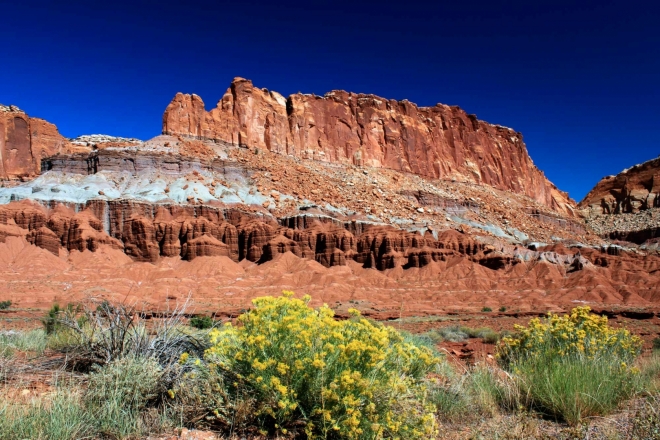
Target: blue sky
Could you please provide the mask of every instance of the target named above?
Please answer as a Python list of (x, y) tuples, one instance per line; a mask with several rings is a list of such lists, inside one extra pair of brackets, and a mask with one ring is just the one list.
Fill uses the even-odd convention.
[(322, 94), (334, 88), (376, 94), (387, 98), (408, 99), (422, 106), (442, 103), (459, 106), (482, 119), (521, 131), (533, 160), (557, 186), (579, 201), (600, 178), (660, 155), (660, 10), (650, 2), (622, 1), (588, 1), (418, 2), (354, 1), (315, 2), (131, 1), (26, 1), (0, 2), (0, 27), (5, 38), (0, 54), (0, 103), (17, 105), (29, 113), (55, 123), (64, 136), (99, 133), (148, 139), (160, 133), (163, 110), (177, 91), (199, 94), (211, 109), (236, 75), (252, 79), (255, 84), (287, 95), (298, 92)]

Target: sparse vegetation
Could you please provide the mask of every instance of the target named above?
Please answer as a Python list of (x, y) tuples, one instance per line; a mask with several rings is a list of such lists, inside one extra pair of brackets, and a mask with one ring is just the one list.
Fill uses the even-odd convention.
[(500, 310), (498, 311), (503, 313), (507, 311), (507, 308), (504, 306), (502, 306), (498, 309)]
[(481, 309), (482, 312), (492, 312), (492, 308), (486, 306)]
[[(591, 435), (589, 423), (616, 412), (624, 400), (630, 401), (625, 422), (613, 422), (609, 438), (651, 439), (660, 437), (660, 352), (638, 359), (641, 341), (624, 330), (608, 327), (606, 319), (589, 313), (588, 308), (577, 308), (566, 316), (531, 320), (528, 326), (517, 326), (515, 333), (497, 332), (488, 327), (448, 326), (416, 335), (364, 319), (353, 309), (348, 320), (335, 320), (329, 307), (309, 308), (309, 297), (295, 299), (290, 291), (281, 297), (256, 299), (253, 309), (243, 314), (235, 325), (223, 325), (208, 331), (197, 329), (184, 316), (185, 306), (148, 325), (132, 307), (104, 302), (50, 309), (41, 330), (0, 332), (0, 438), (15, 439), (138, 438), (169, 435), (181, 426), (218, 430), (227, 435), (341, 439), (390, 438), (585, 438)], [(436, 345), (441, 341), (465, 341), (471, 337), (494, 343), (499, 340), (497, 364), (479, 362), (462, 370), (446, 362)], [(52, 389), (25, 395), (18, 378), (22, 372), (33, 371), (36, 365), (52, 365)], [(63, 352), (66, 357), (53, 357), (66, 364), (25, 364), (48, 350)], [(568, 421), (568, 427), (555, 421)]]
[(13, 301), (7, 300), (3, 300), (5, 301), (0, 301), (0, 310), (5, 310), (9, 308), (11, 306), (12, 302)]
[(189, 325), (194, 328), (202, 330), (210, 329), (214, 324), (213, 319), (208, 316), (193, 316), (189, 321)]
[(656, 337), (652, 342), (652, 344), (653, 350), (660, 351), (660, 337)]
[(500, 334), (488, 327), (471, 328), (466, 326), (450, 326), (431, 330), (425, 333), (423, 336), (434, 343), (439, 343), (443, 341), (454, 342), (462, 342), (470, 338), (481, 338), (485, 343), (494, 344), (500, 339)]

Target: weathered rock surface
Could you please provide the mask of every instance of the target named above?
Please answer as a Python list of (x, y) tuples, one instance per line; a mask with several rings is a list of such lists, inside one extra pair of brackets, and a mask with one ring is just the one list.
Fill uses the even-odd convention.
[(617, 175), (604, 177), (585, 197), (579, 205), (588, 225), (597, 233), (606, 238), (640, 244), (660, 237), (660, 157), (626, 169)]
[(38, 118), (31, 118), (15, 106), (0, 106), (0, 179), (14, 179), (34, 176), (39, 173), (42, 159), (60, 152), (65, 147), (67, 140), (60, 135), (55, 125)]
[(408, 101), (389, 100), (375, 96), (338, 91), (329, 92), (323, 97), (296, 93), (287, 98), (275, 92), (257, 88), (248, 80), (237, 77), (214, 109), (206, 113), (201, 97), (178, 93), (163, 114), (163, 133), (187, 136), (258, 148), (296, 157), (349, 165), (377, 167), (412, 173), (429, 178), (453, 179), (486, 184), (497, 188), (525, 194), (553, 210), (564, 213), (572, 213), (574, 202), (556, 188), (531, 161), (520, 134), (508, 128), (484, 122), (458, 108), (439, 104), (434, 107), (419, 107)]
[(660, 208), (660, 157), (624, 170), (615, 176), (606, 176), (591, 190), (579, 204), (580, 208), (586, 209), (597, 214), (610, 214), (633, 213), (653, 208)]

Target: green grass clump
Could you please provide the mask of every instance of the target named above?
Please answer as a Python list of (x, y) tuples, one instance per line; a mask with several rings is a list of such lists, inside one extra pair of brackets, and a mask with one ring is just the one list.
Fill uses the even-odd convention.
[(5, 310), (9, 308), (11, 306), (12, 302), (13, 301), (7, 300), (3, 300), (5, 301), (0, 301), (0, 310)]
[(26, 331), (18, 331), (0, 332), (0, 356), (5, 357), (11, 357), (15, 351), (24, 352), (29, 352), (35, 355), (41, 355), (44, 351), (47, 345), (47, 338), (45, 332), (39, 328), (34, 330)]
[(208, 316), (194, 316), (189, 321), (189, 325), (194, 328), (202, 330), (209, 329), (213, 326), (214, 323), (212, 318)]
[(605, 415), (616, 409), (620, 402), (632, 396), (638, 388), (637, 376), (619, 368), (620, 366), (604, 359), (593, 360), (572, 356), (559, 359), (540, 358), (528, 360), (520, 364), (514, 372), (521, 378), (521, 385), (531, 397), (532, 407), (544, 414), (564, 420), (573, 426), (579, 424), (584, 418)]
[(652, 346), (653, 350), (658, 351), (660, 351), (660, 337), (656, 337), (652, 342)]
[(531, 320), (528, 327), (516, 326), (518, 333), (502, 339), (497, 354), (501, 365), (515, 376), (523, 393), (529, 397), (527, 404), (532, 409), (567, 422), (572, 425), (578, 425), (585, 417), (600, 416), (607, 414), (616, 408), (620, 402), (630, 397), (639, 389), (642, 377), (638, 368), (632, 365), (641, 350), (641, 340), (624, 329), (615, 329), (608, 326), (607, 318), (591, 314), (589, 307), (579, 307), (563, 317), (551, 314), (543, 321), (537, 318)]
[(481, 311), (484, 312), (492, 312), (492, 308), (486, 306), (484, 307), (483, 307)]
[(0, 438), (8, 440), (36, 439), (41, 440), (69, 440), (83, 438), (92, 438), (93, 430), (93, 419), (91, 414), (87, 412), (81, 403), (79, 395), (70, 391), (60, 390), (50, 399), (37, 398), (25, 403), (12, 403), (6, 398), (0, 405)]
[[(315, 309), (308, 306), (310, 298), (293, 299), (293, 292), (285, 292), (281, 298), (266, 297), (253, 300), (254, 308), (239, 317), (240, 327), (227, 326), (211, 331), (212, 344), (204, 359), (208, 366), (204, 367), (201, 360), (183, 356), (183, 365), (198, 364), (209, 372), (223, 375), (224, 392), (220, 386), (218, 394), (234, 402), (247, 396), (254, 421), (264, 434), (275, 435), (296, 431), (301, 434), (305, 432), (308, 438), (331, 438), (354, 439), (391, 437), (408, 438), (429, 438), (435, 434), (435, 408), (427, 399), (429, 388), (426, 382), (426, 375), (435, 369), (439, 362), (430, 349), (406, 338), (393, 328), (370, 322), (353, 309), (351, 319), (340, 321), (334, 319), (332, 310), (325, 306)], [(208, 408), (218, 419), (223, 408)]]
[(88, 389), (84, 397), (84, 403), (89, 413), (94, 415), (96, 431), (113, 438), (122, 438), (147, 434), (149, 430), (142, 419), (142, 415), (149, 403), (154, 401), (165, 390), (159, 390), (159, 385), (162, 373), (162, 369), (154, 359), (144, 358), (125, 357), (111, 362), (101, 367), (96, 365), (90, 375)]
[(499, 312), (506, 312), (507, 308), (508, 307), (502, 306), (499, 308)]

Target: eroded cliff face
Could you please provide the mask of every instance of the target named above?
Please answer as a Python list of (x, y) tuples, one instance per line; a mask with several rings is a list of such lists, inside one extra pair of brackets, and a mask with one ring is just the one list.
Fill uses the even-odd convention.
[(660, 157), (624, 170), (615, 176), (606, 176), (591, 190), (579, 204), (583, 215), (592, 229), (603, 237), (641, 244), (648, 241), (647, 245), (658, 248), (660, 244)]
[(65, 138), (59, 134), (56, 126), (44, 120), (30, 117), (15, 106), (0, 106), (0, 179), (13, 179), (36, 176), (39, 172), (42, 159), (60, 152), (67, 142)]
[(296, 157), (342, 164), (385, 168), (417, 174), (428, 178), (451, 179), (480, 183), (526, 195), (558, 212), (572, 214), (574, 203), (567, 194), (558, 190), (533, 163), (527, 152), (520, 133), (508, 128), (484, 122), (458, 108), (439, 104), (434, 107), (419, 107), (408, 101), (389, 100), (375, 96), (338, 91), (329, 92), (323, 97), (298, 93), (287, 98), (275, 92), (257, 88), (248, 80), (237, 77), (213, 110), (206, 112), (201, 97), (178, 93), (165, 111), (163, 118), (163, 133), (206, 139), (259, 148)]
[(585, 197), (578, 205), (582, 208), (587, 208), (596, 213), (610, 214), (633, 213), (654, 208), (660, 208), (660, 157), (632, 167), (614, 176), (604, 177)]

